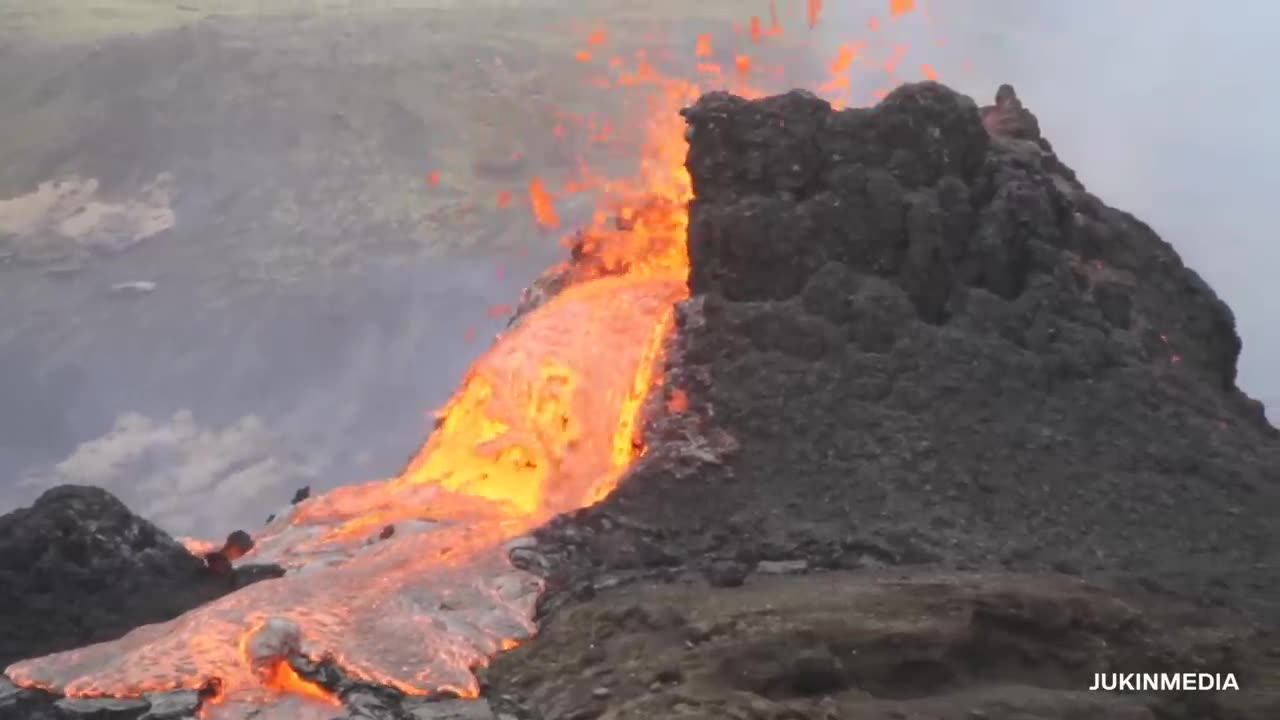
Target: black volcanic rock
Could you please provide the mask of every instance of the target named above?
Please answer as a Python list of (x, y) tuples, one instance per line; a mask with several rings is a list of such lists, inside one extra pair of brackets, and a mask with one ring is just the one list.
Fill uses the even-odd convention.
[(1058, 158), (1010, 87), (983, 113), (974, 101), (934, 82), (902, 86), (874, 108), (836, 111), (814, 96), (799, 91), (754, 101), (713, 92), (685, 111), (691, 141), (687, 162), (696, 193), (689, 210), (690, 298), (678, 308), (678, 338), (669, 352), (667, 390), (686, 393), (688, 411), (652, 422), (645, 442), (650, 451), (606, 502), (542, 531), (544, 545), (561, 548), (553, 572), (574, 588), (603, 573), (628, 569), (617, 549), (655, 542), (682, 564), (708, 569), (739, 559), (807, 561), (810, 568), (856, 568), (886, 564), (1066, 571), (1162, 595), (1279, 618), (1280, 435), (1235, 384), (1239, 340), (1229, 308), (1146, 224), (1091, 195)]
[(0, 624), (0, 668), (19, 660), (116, 638), (137, 626), (167, 620), (251, 582), (281, 574), (272, 566), (245, 566), (223, 576), (212, 573), (204, 562), (154, 525), (137, 516), (105, 489), (83, 486), (60, 486), (44, 492), (33, 505), (0, 517), (0, 603), (5, 621)]
[[(803, 91), (753, 101), (713, 92), (685, 110), (694, 193), (689, 216), (690, 298), (677, 307), (677, 336), (667, 349), (665, 381), (650, 403), (642, 457), (605, 502), (559, 518), (536, 533), (539, 564), (522, 564), (547, 576), (538, 637), (495, 659), (486, 672), (490, 691), (521, 717), (749, 717), (974, 720), (1062, 719), (1272, 720), (1280, 711), (1280, 435), (1235, 384), (1239, 340), (1229, 308), (1147, 225), (1091, 196), (1042, 135), (1038, 121), (1007, 85), (986, 109), (936, 82), (902, 86), (874, 108), (837, 111)], [(1238, 676), (1240, 692), (1087, 693), (1094, 672), (1178, 672), (1190, 670)]]

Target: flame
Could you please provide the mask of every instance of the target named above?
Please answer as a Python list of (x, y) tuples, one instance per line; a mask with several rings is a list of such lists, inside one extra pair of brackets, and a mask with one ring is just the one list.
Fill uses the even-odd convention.
[[(132, 694), (182, 687), (196, 689), (218, 680), (218, 701), (289, 694), (332, 706), (333, 695), (300, 677), (284, 660), (254, 670), (243, 644), (269, 618), (281, 618), (302, 627), (304, 655), (330, 658), (352, 677), (420, 694), (447, 691), (473, 697), (479, 690), (471, 669), (530, 635), (537, 582), (511, 568), (502, 544), (564, 513), (606, 498), (644, 449), (641, 440), (644, 402), (661, 379), (664, 346), (674, 330), (673, 305), (687, 296), (687, 204), (692, 197), (679, 110), (707, 90), (726, 88), (749, 98), (765, 94), (744, 76), (767, 75), (744, 48), (724, 53), (740, 73), (732, 83), (712, 60), (712, 37), (701, 34), (687, 51), (697, 70), (694, 79), (662, 72), (644, 51), (629, 57), (608, 51), (609, 33), (596, 27), (575, 59), (600, 72), (590, 82), (643, 100), (644, 110), (620, 124), (561, 113), (552, 134), (560, 137), (575, 126), (595, 142), (621, 149), (638, 160), (635, 175), (614, 179), (582, 165), (563, 183), (564, 193), (595, 192), (602, 199), (589, 227), (566, 240), (575, 258), (549, 270), (547, 276), (564, 279), (564, 289), (525, 315), (471, 366), (454, 395), (438, 413), (436, 429), (397, 477), (338, 489), (304, 502), (257, 534), (247, 560), (282, 563), (291, 571), (282, 579), (257, 583), (165, 623), (138, 628), (118, 640), (17, 663), (6, 670), (17, 683), (83, 696)], [(558, 198), (541, 177), (528, 180), (528, 205), (535, 221), (544, 228), (559, 227)], [(848, 92), (848, 74), (864, 45), (844, 43), (829, 64), (835, 89)], [(782, 24), (772, 3), (768, 30), (752, 15), (749, 42), (781, 35)], [(671, 389), (665, 411), (685, 412), (690, 401), (682, 389)], [(808, 0), (807, 22), (816, 25), (823, 3)], [(912, 10), (914, 3), (890, 0), (891, 17)], [(906, 50), (900, 47), (880, 68), (897, 66)], [(500, 192), (498, 207), (512, 203), (510, 191)], [(214, 547), (194, 540), (183, 540), (192, 550)], [(437, 185), (440, 173), (431, 170), (426, 182)]]

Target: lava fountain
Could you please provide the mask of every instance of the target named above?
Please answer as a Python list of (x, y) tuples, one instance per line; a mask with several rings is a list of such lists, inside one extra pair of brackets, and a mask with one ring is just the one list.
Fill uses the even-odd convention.
[[(293, 654), (332, 659), (351, 677), (420, 695), (448, 691), (471, 697), (479, 691), (471, 669), (534, 631), (531, 620), (540, 582), (507, 562), (507, 543), (561, 513), (592, 504), (607, 496), (643, 449), (639, 432), (645, 398), (660, 379), (664, 343), (672, 331), (673, 306), (687, 295), (686, 208), (692, 194), (684, 163), (683, 127), (677, 111), (697, 98), (705, 86), (752, 95), (758, 67), (742, 52), (728, 55), (737, 74), (715, 63), (709, 36), (701, 36), (696, 47), (698, 79), (681, 79), (660, 73), (646, 55), (606, 61), (610, 87), (639, 88), (647, 101), (638, 173), (624, 181), (582, 175), (564, 186), (566, 192), (591, 189), (605, 199), (590, 228), (573, 237), (574, 259), (547, 272), (560, 289), (526, 313), (476, 361), (439, 415), (436, 429), (399, 477), (339, 489), (303, 503), (259, 532), (248, 560), (279, 563), (289, 570), (285, 577), (255, 584), (165, 623), (137, 628), (120, 639), (11, 665), (6, 673), (18, 683), (77, 696), (127, 696), (178, 688), (202, 688), (216, 678), (222, 702), (267, 702), (284, 692), (332, 703), (326, 692), (297, 676), (282, 658), (258, 651), (269, 628), (294, 628), (283, 642)], [(555, 224), (555, 195), (541, 179), (528, 183), (529, 206), (542, 224)], [(750, 42), (780, 30), (775, 12), (768, 28), (751, 18)], [(846, 45), (831, 72), (849, 72), (852, 52)], [(807, 2), (808, 24), (815, 24), (821, 3)], [(633, 151), (637, 144), (620, 133), (613, 138)], [(590, 43), (598, 50), (602, 37), (594, 32)], [(836, 77), (831, 87), (847, 89)]]

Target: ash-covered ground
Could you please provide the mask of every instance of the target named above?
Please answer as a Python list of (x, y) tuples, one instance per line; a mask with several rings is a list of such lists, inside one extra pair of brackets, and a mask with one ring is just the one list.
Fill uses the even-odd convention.
[[(694, 198), (690, 208), (690, 299), (681, 303), (662, 394), (654, 398), (645, 454), (612, 497), (539, 530), (536, 544), (512, 551), (513, 564), (546, 577), (538, 637), (499, 657), (482, 674), (483, 700), (466, 705), (410, 704), (349, 687), (347, 717), (494, 717), (524, 720), (656, 718), (1180, 719), (1273, 719), (1280, 711), (1280, 645), (1275, 518), (1280, 507), (1280, 436), (1234, 381), (1239, 342), (1230, 310), (1145, 224), (1086, 192), (1008, 87), (987, 108), (939, 84), (902, 86), (874, 108), (839, 111), (802, 92), (753, 101), (712, 93), (687, 110)], [(1096, 672), (1232, 672), (1239, 691), (1111, 694), (1086, 692)], [(0, 706), (35, 717), (49, 706), (26, 692), (4, 691)], [(110, 717), (143, 717), (145, 702)]]

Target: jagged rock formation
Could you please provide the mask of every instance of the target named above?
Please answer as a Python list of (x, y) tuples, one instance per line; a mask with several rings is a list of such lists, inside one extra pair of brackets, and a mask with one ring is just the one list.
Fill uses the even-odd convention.
[[(1240, 344), (1229, 308), (1146, 224), (1091, 195), (1041, 135), (1037, 121), (1007, 85), (987, 109), (935, 82), (900, 87), (875, 108), (838, 111), (803, 91), (754, 101), (714, 92), (686, 110), (695, 198), (690, 207), (690, 299), (681, 305), (665, 391), (684, 393), (686, 412), (657, 419), (647, 431), (648, 452), (611, 498), (543, 529), (537, 556), (515, 559), (550, 576), (542, 611), (551, 621), (601, 590), (632, 578), (686, 579), (693, 570), (714, 587), (749, 586), (760, 572), (867, 571), (878, 568), (1009, 571), (1081, 576), (1182, 618), (1232, 617), (1274, 630), (1280, 620), (1280, 548), (1274, 519), (1280, 511), (1280, 435), (1234, 383)], [(532, 690), (543, 663), (538, 640), (494, 665), (497, 689), (530, 698), (533, 715), (560, 716), (573, 693)], [(1229, 716), (1221, 705), (1211, 711), (1180, 709), (1196, 717)], [(809, 628), (809, 645), (823, 648), (822, 629)], [(1166, 621), (1151, 616), (1141, 622), (1155, 635)], [(618, 668), (596, 658), (603, 674)]]
[[(687, 162), (697, 193), (690, 210), (691, 299), (683, 304), (668, 386), (687, 392), (693, 433), (728, 435), (737, 450), (690, 473), (674, 473), (664, 451), (653, 452), (610, 499), (545, 537), (613, 568), (801, 559), (820, 567), (913, 564), (1059, 570), (1092, 576), (1141, 575), (1146, 588), (1274, 613), (1278, 543), (1273, 519), (1280, 508), (1280, 437), (1234, 382), (1240, 344), (1229, 309), (1151, 228), (1089, 194), (1055, 156), (1010, 87), (984, 119), (975, 102), (933, 82), (901, 87), (875, 108), (835, 111), (802, 91), (752, 102), (713, 92), (685, 111), (692, 138)], [(614, 516), (621, 520), (583, 546), (582, 529)], [(660, 448), (664, 429), (655, 428), (649, 444)]]
[(4, 606), (4, 623), (0, 624), (0, 668), (19, 660), (116, 638), (137, 626), (166, 620), (254, 581), (280, 575), (280, 569), (264, 566), (245, 566), (219, 574), (153, 524), (137, 516), (106, 490), (85, 486), (61, 486), (45, 491), (32, 506), (0, 517), (0, 606)]

